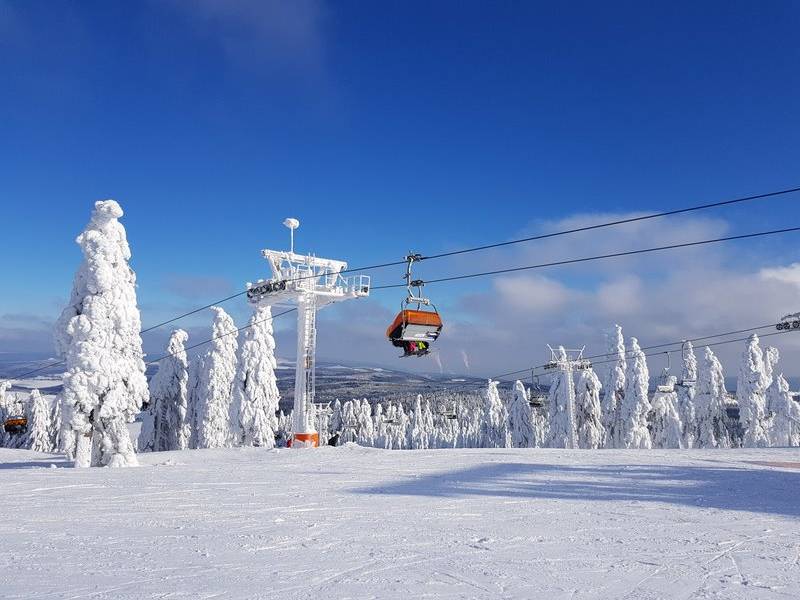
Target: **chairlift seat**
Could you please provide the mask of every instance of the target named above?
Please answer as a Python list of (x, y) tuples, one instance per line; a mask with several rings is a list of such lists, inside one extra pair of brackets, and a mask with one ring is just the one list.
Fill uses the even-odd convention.
[(404, 309), (399, 312), (387, 330), (387, 336), (395, 346), (402, 346), (402, 342), (411, 341), (418, 341), (429, 342), (437, 339), (443, 326), (439, 312), (410, 309)]
[(27, 432), (27, 418), (23, 416), (11, 416), (4, 421), (4, 432), (11, 434), (21, 434)]

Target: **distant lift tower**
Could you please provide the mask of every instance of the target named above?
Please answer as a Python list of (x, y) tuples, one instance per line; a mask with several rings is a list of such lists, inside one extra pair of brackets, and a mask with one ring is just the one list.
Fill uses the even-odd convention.
[(340, 273), (348, 268), (346, 262), (296, 254), (294, 250), (294, 230), (299, 227), (298, 219), (288, 218), (282, 223), (290, 229), (290, 251), (263, 250), (262, 255), (269, 262), (273, 277), (268, 280), (259, 280), (254, 284), (247, 283), (247, 296), (250, 304), (276, 306), (297, 305), (297, 353), (294, 396), (292, 447), (314, 447), (319, 445), (319, 435), (311, 421), (310, 405), (314, 402), (315, 381), (316, 311), (327, 305), (339, 301), (369, 296), (370, 278), (365, 275), (345, 277)]

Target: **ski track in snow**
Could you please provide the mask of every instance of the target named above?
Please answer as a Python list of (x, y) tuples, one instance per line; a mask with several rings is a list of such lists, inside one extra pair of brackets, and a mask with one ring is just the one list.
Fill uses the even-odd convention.
[(764, 463), (800, 462), (797, 449), (652, 451), (487, 450), (387, 451), (350, 446), (309, 451), (238, 449), (140, 454), (141, 468), (71, 470), (61, 457), (0, 448), (0, 469), (4, 492), (0, 510), (0, 588), (7, 599), (272, 598), (503, 598), (680, 600), (691, 599), (779, 599), (800, 597), (800, 470)]

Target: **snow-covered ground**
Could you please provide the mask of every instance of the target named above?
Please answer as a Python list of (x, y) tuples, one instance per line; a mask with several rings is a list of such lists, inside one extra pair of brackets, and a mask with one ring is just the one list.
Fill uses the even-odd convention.
[(60, 457), (0, 448), (0, 595), (5, 598), (582, 598), (680, 599), (691, 598), (800, 598), (800, 469), (756, 463), (800, 463), (800, 450), (661, 451), (477, 450), (386, 451), (351, 446), (307, 451), (242, 449), (186, 451), (140, 455), (142, 468), (71, 470)]

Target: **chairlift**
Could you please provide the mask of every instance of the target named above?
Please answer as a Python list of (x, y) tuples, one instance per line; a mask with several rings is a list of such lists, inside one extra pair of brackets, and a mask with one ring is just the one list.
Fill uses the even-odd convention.
[(437, 411), (437, 414), (447, 419), (452, 420), (457, 418), (455, 402), (452, 406), (452, 408), (448, 407), (446, 403), (442, 403)]
[(547, 399), (547, 395), (539, 382), (539, 376), (534, 374), (532, 370), (531, 375), (531, 386), (529, 392), (528, 402), (530, 406), (534, 408), (544, 406)]
[(665, 354), (667, 358), (667, 365), (663, 370), (659, 378), (656, 388), (657, 392), (664, 393), (672, 393), (674, 390), (675, 378), (669, 375), (669, 373), (671, 366), (671, 353), (667, 350)]
[[(406, 258), (407, 267), (405, 277), (408, 295), (401, 303), (401, 309), (388, 329), (386, 333), (392, 344), (403, 349), (404, 353), (401, 357), (429, 355), (431, 343), (437, 340), (443, 327), (441, 318), (435, 306), (428, 299), (423, 297), (421, 291), (424, 281), (412, 279), (412, 267), (414, 262), (422, 260), (422, 256), (418, 254), (409, 254)], [(422, 305), (433, 308), (425, 311)], [(411, 288), (417, 288), (416, 296)], [(415, 304), (417, 308), (410, 308)]]
[(26, 417), (22, 415), (12, 415), (7, 418), (4, 423), (4, 431), (11, 435), (20, 435), (27, 432), (28, 421)]

